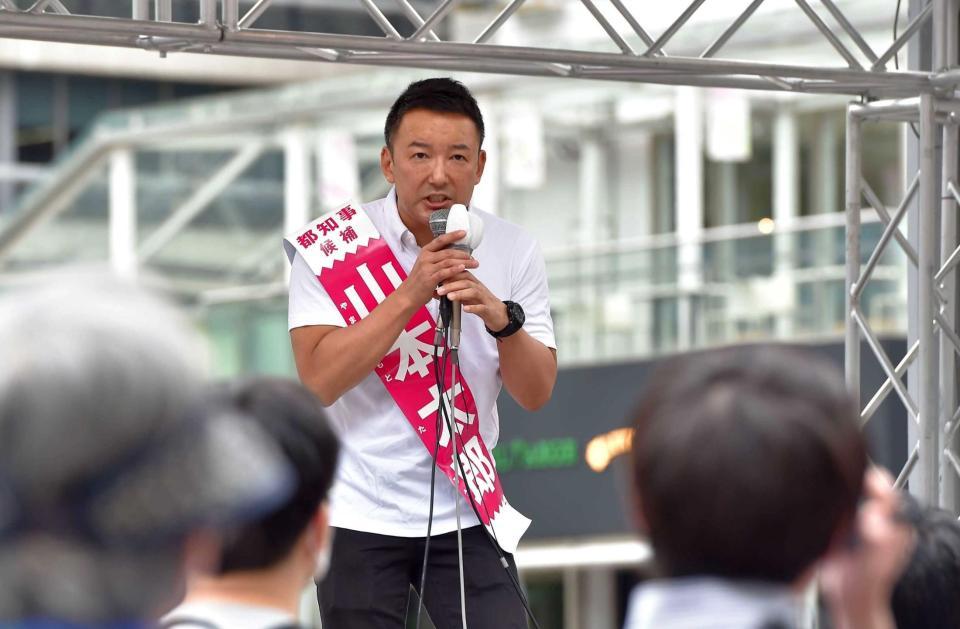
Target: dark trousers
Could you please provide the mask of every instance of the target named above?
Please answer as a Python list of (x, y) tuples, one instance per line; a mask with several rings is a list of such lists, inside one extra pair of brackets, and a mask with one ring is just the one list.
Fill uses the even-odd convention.
[[(336, 528), (329, 572), (317, 589), (324, 629), (404, 629), (409, 591), (411, 585), (419, 592), (425, 539), (388, 536)], [(528, 629), (523, 606), (496, 552), (480, 525), (462, 531), (467, 622), (469, 629)], [(423, 604), (437, 629), (459, 629), (461, 625), (457, 533), (432, 536)], [(504, 553), (515, 578), (517, 571), (512, 555)]]

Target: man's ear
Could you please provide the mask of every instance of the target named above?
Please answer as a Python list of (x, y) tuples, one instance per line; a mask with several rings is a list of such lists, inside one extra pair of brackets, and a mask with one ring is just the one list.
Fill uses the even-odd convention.
[(393, 169), (393, 157), (390, 149), (388, 146), (384, 146), (381, 150), (380, 157), (380, 162), (381, 170), (385, 178), (389, 183), (394, 184), (395, 180)]
[(485, 150), (480, 150), (478, 156), (477, 167), (475, 175), (474, 185), (478, 184), (482, 177), (485, 167), (487, 155)]

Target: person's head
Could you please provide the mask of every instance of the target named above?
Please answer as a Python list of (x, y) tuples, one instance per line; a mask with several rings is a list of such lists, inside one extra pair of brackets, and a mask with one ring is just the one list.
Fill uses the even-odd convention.
[(912, 497), (904, 496), (905, 504), (904, 514), (914, 530), (915, 546), (911, 559), (895, 587), (892, 599), (892, 608), (898, 629), (926, 629), (935, 627), (946, 629), (960, 629), (960, 522), (947, 511), (930, 507), (921, 507)]
[(475, 186), (481, 179), (487, 155), (481, 148), (484, 138), (484, 122), (477, 102), (467, 88), (457, 81), (447, 78), (431, 78), (411, 83), (393, 104), (387, 116), (384, 129), (385, 145), (381, 152), (381, 168), (387, 180), (395, 185), (398, 209), (407, 227), (414, 231), (428, 229), (429, 214), (438, 209), (448, 208), (455, 203), (469, 204)]
[(12, 619), (35, 617), (83, 623), (128, 622), (146, 618), (174, 602), (194, 550), (203, 550), (204, 561), (215, 561), (216, 543), (199, 543), (201, 530), (219, 525), (244, 512), (270, 507), (289, 492), (289, 472), (258, 429), (218, 413), (204, 413), (194, 405), (204, 379), (199, 337), (170, 305), (136, 288), (101, 276), (67, 274), (50, 282), (0, 297), (0, 584), (0, 624)]
[(845, 389), (842, 375), (831, 363), (806, 351), (771, 345), (726, 348), (687, 355), (669, 362), (654, 375), (636, 410), (632, 456), (634, 489), (641, 529), (650, 539), (658, 568), (670, 577), (705, 575), (725, 578), (790, 583), (797, 581), (848, 528), (854, 515), (866, 464), (865, 441), (857, 425), (855, 408)]
[(334, 479), (340, 443), (328, 423), (319, 401), (310, 391), (295, 381), (273, 378), (254, 378), (225, 387), (221, 393), (225, 404), (235, 411), (251, 418), (275, 440), (295, 472), (296, 489), (290, 498), (273, 511), (236, 529), (224, 542), (220, 570), (221, 575), (243, 572), (268, 570), (284, 562), (291, 562), (300, 567), (304, 581), (320, 569), (329, 548), (326, 502), (328, 492)]

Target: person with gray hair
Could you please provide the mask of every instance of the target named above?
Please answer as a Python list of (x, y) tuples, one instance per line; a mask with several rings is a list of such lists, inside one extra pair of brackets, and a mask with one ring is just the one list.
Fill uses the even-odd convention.
[(105, 277), (83, 275), (64, 278), (0, 297), (0, 585), (0, 626), (35, 627), (142, 626), (177, 602), (190, 560), (216, 557), (216, 540), (202, 531), (260, 514), (286, 498), (292, 488), (292, 473), (273, 443), (258, 427), (220, 408), (198, 403), (205, 380), (198, 336), (172, 306), (139, 289)]

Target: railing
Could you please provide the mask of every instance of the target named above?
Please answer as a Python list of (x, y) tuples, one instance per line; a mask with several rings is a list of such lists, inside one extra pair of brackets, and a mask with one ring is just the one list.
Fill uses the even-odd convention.
[[(669, 234), (547, 253), (547, 265), (560, 358), (566, 363), (594, 362), (648, 356), (736, 342), (766, 339), (791, 340), (841, 336), (844, 328), (844, 215), (826, 214), (797, 219), (791, 225), (773, 226), (768, 222), (708, 229), (694, 241)], [(880, 260), (877, 283), (865, 297), (865, 310), (876, 330), (890, 334), (906, 334), (906, 275), (899, 252), (892, 251)], [(872, 211), (864, 212), (863, 251), (879, 239), (883, 228)], [(680, 259), (700, 260), (694, 268), (683, 268)], [(693, 256), (679, 255), (684, 248), (696, 250)], [(758, 231), (772, 228), (771, 234)]]

